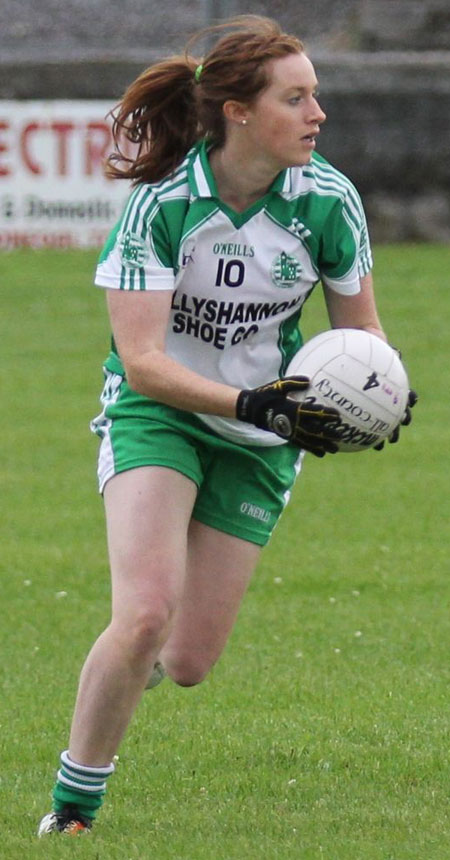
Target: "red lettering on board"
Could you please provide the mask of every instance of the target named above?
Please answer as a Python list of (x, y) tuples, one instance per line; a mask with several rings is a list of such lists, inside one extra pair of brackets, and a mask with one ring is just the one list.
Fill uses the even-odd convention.
[(42, 167), (33, 158), (30, 151), (30, 137), (34, 135), (42, 126), (39, 122), (34, 121), (26, 124), (21, 131), (19, 143), (20, 151), (22, 159), (25, 165), (30, 172), (37, 175), (42, 175)]
[[(6, 176), (10, 175), (11, 171), (7, 164), (0, 164), (0, 176)], [(9, 123), (4, 121), (0, 121), (0, 132), (9, 130)], [(0, 154), (8, 152), (8, 145), (0, 140)]]
[(96, 122), (92, 121), (87, 123), (87, 131), (85, 141), (85, 174), (89, 176), (97, 172), (101, 173), (106, 158), (112, 148), (112, 138), (110, 126), (105, 122)]
[(57, 174), (61, 176), (66, 176), (68, 171), (67, 172), (68, 159), (67, 155), (68, 143), (68, 137), (76, 126), (71, 122), (59, 122), (53, 121), (50, 126), (51, 130), (55, 132), (57, 137)]

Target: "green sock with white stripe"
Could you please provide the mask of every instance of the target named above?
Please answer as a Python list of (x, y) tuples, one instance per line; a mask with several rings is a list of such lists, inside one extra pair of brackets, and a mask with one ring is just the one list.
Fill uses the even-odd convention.
[(98, 808), (102, 805), (106, 787), (106, 780), (114, 771), (114, 763), (101, 767), (94, 767), (77, 764), (70, 759), (68, 751), (64, 751), (61, 755), (61, 766), (57, 776), (57, 781), (53, 791), (53, 808), (55, 812), (61, 812), (64, 806), (71, 805), (76, 807), (82, 815), (90, 819), (95, 819)]

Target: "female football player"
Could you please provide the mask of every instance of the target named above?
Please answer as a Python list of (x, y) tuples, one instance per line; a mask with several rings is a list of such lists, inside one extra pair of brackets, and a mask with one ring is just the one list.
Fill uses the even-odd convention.
[[(118, 150), (109, 160), (109, 174), (133, 182), (131, 197), (100, 258), (95, 283), (105, 291), (113, 335), (112, 350), (106, 362), (101, 414), (91, 425), (101, 439), (98, 473), (105, 504), (112, 583), (112, 621), (94, 644), (82, 671), (68, 749), (62, 753), (52, 811), (42, 819), (39, 834), (57, 831), (76, 833), (90, 828), (102, 801), (117, 749), (144, 690), (166, 674), (184, 687), (201, 683), (224, 648), (255, 565), (287, 501), (306, 450), (320, 457), (336, 451), (336, 412), (332, 409), (305, 406), (287, 395), (309, 387), (304, 377), (283, 378), (286, 365), (302, 343), (298, 324), (303, 305), (318, 281), (322, 283), (331, 326), (362, 328), (384, 338), (372, 291), (370, 244), (361, 201), (351, 182), (315, 152), (324, 114), (318, 101), (316, 73), (299, 40), (265, 17), (249, 16), (225, 22), (213, 46), (200, 63), (188, 53), (153, 64), (128, 88), (115, 114), (114, 132)], [(125, 157), (120, 148), (124, 136), (136, 146), (135, 155)]]

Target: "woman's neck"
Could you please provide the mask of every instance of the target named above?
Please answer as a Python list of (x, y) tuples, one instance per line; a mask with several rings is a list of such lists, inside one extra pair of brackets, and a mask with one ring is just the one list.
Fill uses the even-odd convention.
[(227, 148), (212, 150), (209, 157), (210, 166), (213, 173), (220, 199), (236, 211), (241, 212), (248, 208), (265, 195), (277, 175), (276, 171), (270, 170), (255, 159), (251, 162), (248, 157), (241, 156)]

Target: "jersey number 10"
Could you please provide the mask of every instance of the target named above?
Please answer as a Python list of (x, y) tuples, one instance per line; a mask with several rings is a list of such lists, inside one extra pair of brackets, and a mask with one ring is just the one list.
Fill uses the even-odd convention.
[(226, 262), (224, 258), (219, 258), (215, 283), (215, 286), (220, 286), (223, 284), (232, 288), (241, 286), (244, 280), (245, 274), (245, 268), (244, 263), (240, 260), (235, 260), (231, 259)]

